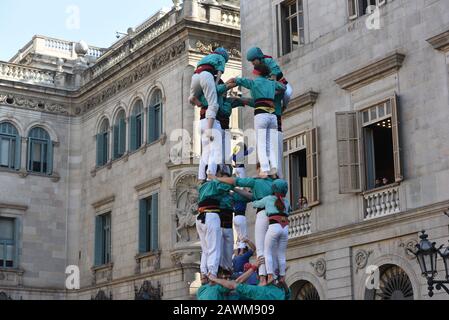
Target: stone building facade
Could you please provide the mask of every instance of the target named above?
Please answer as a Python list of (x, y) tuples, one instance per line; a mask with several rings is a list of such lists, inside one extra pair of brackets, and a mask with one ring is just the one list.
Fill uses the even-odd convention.
[[(420, 0), (412, 1), (394, 0), (376, 1), (343, 0), (335, 1), (303, 0), (241, 1), (243, 55), (252, 46), (260, 46), (265, 54), (275, 56), (294, 90), (293, 99), (283, 117), (286, 175), (290, 182), (290, 195), (296, 210), (291, 217), (287, 280), (295, 299), (428, 299), (427, 284), (413, 255), (409, 252), (419, 240), (419, 232), (425, 228), (433, 240), (440, 244), (447, 243), (449, 219), (442, 213), (449, 208), (449, 150), (447, 118), (449, 114), (449, 3), (443, 0), (429, 1)], [(379, 290), (368, 290), (365, 285), (367, 278), (366, 271), (369, 266), (379, 267)], [(379, 8), (365, 15), (367, 3), (376, 4)], [(244, 60), (243, 73), (250, 76), (251, 65)], [(252, 113), (244, 112), (245, 126), (252, 122)], [(445, 292), (439, 292), (432, 299), (447, 299)], [(300, 204), (298, 198), (307, 198), (308, 207)], [(440, 275), (445, 275), (441, 260), (439, 266)]]
[[(241, 74), (239, 1), (208, 1), (184, 0), (182, 4), (176, 0), (170, 11), (160, 11), (106, 49), (40, 36), (36, 36), (8, 62), (0, 62), (0, 142), (2, 146), (0, 176), (0, 252), (0, 293), (13, 299), (130, 299), (138, 298), (190, 299), (198, 284), (199, 243), (194, 228), (195, 195), (198, 149), (198, 136), (193, 125), (200, 115), (188, 102), (191, 77), (196, 63), (216, 46), (227, 46), (231, 57), (224, 78), (234, 77)], [(80, 267), (80, 290), (66, 290), (66, 266)], [(174, 156), (185, 151), (190, 162), (176, 162)], [(238, 113), (232, 116), (231, 126), (238, 128)], [(180, 142), (193, 145), (193, 149), (176, 147)]]

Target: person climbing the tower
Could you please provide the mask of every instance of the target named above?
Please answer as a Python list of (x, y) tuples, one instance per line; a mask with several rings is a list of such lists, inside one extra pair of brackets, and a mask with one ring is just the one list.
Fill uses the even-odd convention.
[(255, 66), (261, 64), (266, 64), (270, 68), (271, 72), (269, 76), (271, 80), (280, 82), (287, 87), (284, 93), (277, 94), (275, 98), (275, 106), (276, 108), (275, 113), (277, 117), (278, 127), (278, 174), (280, 178), (283, 178), (282, 162), (283, 156), (283, 142), (284, 136), (282, 126), (282, 114), (287, 108), (293, 92), (293, 88), (285, 78), (283, 73), (279, 66), (273, 57), (265, 55), (259, 47), (253, 47), (248, 50), (247, 55), (247, 60)]
[(289, 221), (288, 216), (291, 211), (290, 202), (285, 198), (288, 192), (288, 185), (286, 181), (279, 179), (273, 182), (272, 187), (273, 194), (262, 199), (253, 202), (253, 207), (259, 209), (264, 209), (269, 220), (269, 227), (265, 236), (264, 253), (268, 277), (266, 283), (270, 283), (274, 281), (276, 267), (279, 267), (279, 281), (285, 281), (286, 269), (286, 252), (288, 241)]
[(214, 50), (214, 52), (206, 56), (200, 60), (193, 76), (192, 75), (191, 90), (189, 100), (194, 105), (201, 105), (199, 98), (204, 95), (207, 102), (207, 109), (205, 112), (204, 118), (200, 123), (201, 131), (202, 157), (203, 161), (207, 163), (209, 169), (209, 173), (215, 174), (220, 157), (219, 152), (222, 149), (216, 145), (221, 143), (213, 143), (215, 139), (221, 141), (220, 137), (221, 129), (220, 123), (216, 119), (219, 108), (217, 86), (221, 79), (221, 77), (225, 71), (225, 66), (229, 59), (229, 54), (225, 48), (220, 47)]
[[(253, 178), (250, 177), (246, 178), (236, 178), (218, 177), (210, 176), (209, 179), (215, 179), (222, 183), (228, 184), (234, 187), (247, 188), (251, 189), (252, 192), (237, 188), (233, 188), (235, 192), (246, 198), (250, 201), (255, 201), (260, 200), (272, 194), (272, 184), (278, 178), (276, 174), (265, 178), (260, 178), (261, 172), (260, 164), (258, 164), (257, 169), (259, 177)], [(264, 252), (265, 236), (269, 225), (269, 221), (264, 209), (258, 209), (255, 227), (255, 240), (257, 256), (258, 259), (264, 257)], [(265, 285), (267, 281), (266, 277), (267, 275), (265, 264), (262, 264), (259, 269), (260, 281), (262, 285)]]
[(274, 102), (276, 94), (285, 91), (285, 86), (278, 82), (272, 81), (267, 79), (270, 74), (270, 70), (266, 64), (259, 64), (254, 67), (255, 80), (244, 78), (236, 78), (228, 80), (228, 85), (233, 86), (243, 86), (251, 91), (251, 95), (254, 100), (255, 113), (254, 126), (256, 132), (257, 152), (261, 168), (261, 176), (266, 177), (271, 174), (277, 173), (278, 163), (278, 157), (277, 118), (275, 114), (275, 106)]
[[(199, 197), (198, 202), (198, 214), (196, 226), (200, 241), (202, 251), (200, 267), (202, 284), (206, 281), (208, 275), (212, 275), (217, 276), (217, 274), (220, 263), (222, 248), (222, 234), (220, 214), (220, 202), (223, 196), (233, 189), (231, 185), (219, 182), (217, 179), (210, 181), (204, 181), (198, 188)], [(222, 170), (220, 165), (216, 173), (220, 178), (222, 175)]]

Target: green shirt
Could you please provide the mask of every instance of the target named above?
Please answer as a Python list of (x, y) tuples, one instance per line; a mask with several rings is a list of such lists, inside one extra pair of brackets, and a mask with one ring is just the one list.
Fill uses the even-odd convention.
[(225, 300), (225, 294), (227, 294), (230, 290), (220, 285), (212, 285), (208, 284), (200, 287), (197, 292), (197, 298), (198, 300), (217, 301)]
[(286, 294), (283, 288), (280, 288), (272, 284), (267, 286), (258, 286), (243, 284), (239, 284), (236, 289), (236, 292), (240, 295), (248, 298), (252, 300), (286, 300)]
[(203, 184), (198, 188), (199, 194), (199, 203), (200, 203), (207, 199), (211, 199), (219, 200), (231, 190), (233, 189), (233, 186), (226, 184), (220, 182), (216, 180), (212, 180), (214, 181), (208, 181)]
[[(256, 208), (265, 209), (267, 216), (271, 216), (274, 215), (279, 214), (279, 211), (275, 204), (277, 199), (277, 197), (273, 195), (269, 195), (271, 196), (264, 197), (263, 199), (256, 201), (253, 202), (253, 207)], [(284, 199), (284, 204), (286, 209), (284, 213), (288, 215), (291, 211), (291, 209), (289, 201), (285, 198)]]
[(282, 72), (279, 66), (276, 61), (272, 58), (263, 58), (262, 61), (265, 64), (270, 68), (271, 72), (270, 76), (276, 76), (276, 77)]
[(199, 61), (198, 66), (199, 67), (203, 65), (210, 65), (214, 67), (217, 71), (221, 71), (223, 73), (225, 72), (225, 68), (226, 62), (225, 58), (219, 54), (209, 54), (203, 58)]
[(253, 200), (259, 200), (273, 193), (272, 189), (272, 185), (274, 180), (270, 178), (263, 179), (259, 178), (253, 178), (236, 178), (235, 183), (237, 187), (243, 187), (251, 188), (253, 193)]
[(234, 204), (237, 202), (243, 202), (247, 203), (251, 201), (250, 200), (241, 196), (237, 192), (231, 193), (233, 194), (228, 193), (222, 196), (220, 200), (220, 209), (223, 209), (234, 210)]
[(253, 100), (264, 99), (268, 99), (275, 100), (276, 90), (281, 90), (285, 91), (286, 87), (282, 84), (278, 82), (270, 80), (260, 76), (258, 76), (253, 80), (245, 78), (236, 78), (236, 83), (238, 86), (242, 86), (250, 90)]
[[(227, 91), (227, 87), (226, 84), (219, 84), (221, 85), (217, 85), (217, 91), (218, 103), (221, 109), (225, 99), (224, 100), (223, 94)], [(207, 108), (208, 106), (208, 102), (203, 93), (199, 98), (200, 101), (203, 106), (203, 107)]]

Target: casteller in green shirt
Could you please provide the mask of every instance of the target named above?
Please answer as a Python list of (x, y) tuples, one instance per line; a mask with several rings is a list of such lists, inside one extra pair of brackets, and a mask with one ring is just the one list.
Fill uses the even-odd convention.
[(282, 287), (279, 287), (273, 284), (265, 286), (259, 286), (244, 284), (239, 284), (236, 289), (236, 292), (241, 296), (247, 297), (252, 300), (287, 300), (289, 296)]
[(209, 301), (220, 301), (225, 300), (225, 295), (230, 292), (230, 290), (222, 286), (217, 284), (213, 285), (209, 284), (207, 284), (200, 287), (197, 292), (197, 298), (198, 300)]

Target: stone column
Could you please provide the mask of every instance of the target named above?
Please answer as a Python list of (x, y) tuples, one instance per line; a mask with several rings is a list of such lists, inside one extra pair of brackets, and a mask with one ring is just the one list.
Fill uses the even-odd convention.
[(183, 5), (183, 13), (185, 17), (185, 18), (194, 20), (198, 18), (198, 13), (199, 7), (198, 0), (184, 0)]

